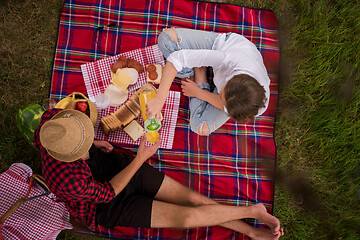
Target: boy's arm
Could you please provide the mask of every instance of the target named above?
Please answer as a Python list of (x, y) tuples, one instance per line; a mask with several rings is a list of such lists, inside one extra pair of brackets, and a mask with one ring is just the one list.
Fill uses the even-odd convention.
[[(201, 88), (195, 96), (196, 97), (199, 99), (200, 99), (209, 103), (215, 107), (219, 108), (219, 109), (223, 110), (224, 105), (223, 104), (219, 94), (212, 93), (202, 89)], [(207, 67), (195, 67), (194, 69), (195, 79), (195, 83), (208, 82), (207, 77)], [(195, 87), (195, 91), (196, 91), (197, 83)]]
[(221, 99), (219, 94), (209, 92), (205, 90), (201, 89), (200, 90), (197, 96), (196, 97), (201, 100), (205, 101), (209, 103), (215, 107), (220, 108), (218, 109), (224, 110), (224, 106)]
[(187, 79), (182, 81), (182, 90), (185, 96), (190, 97), (195, 97), (201, 100), (205, 101), (218, 108), (222, 110), (224, 109), (223, 101), (222, 100), (219, 94), (213, 93), (210, 92), (202, 89), (194, 82), (191, 80)]

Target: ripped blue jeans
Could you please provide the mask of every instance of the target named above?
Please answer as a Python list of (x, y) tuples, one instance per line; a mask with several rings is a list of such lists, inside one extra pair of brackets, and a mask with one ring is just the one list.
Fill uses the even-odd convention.
[[(168, 33), (163, 30), (158, 39), (158, 45), (164, 56), (168, 58), (171, 53), (183, 49), (211, 49), (215, 40), (219, 34), (214, 32), (210, 32), (188, 29), (174, 28), (179, 40), (178, 42), (172, 40)], [(191, 130), (200, 135), (208, 135), (216, 130), (229, 120), (229, 116), (224, 111), (215, 107), (207, 102), (206, 102), (194, 97), (189, 97), (190, 121), (190, 126)], [(185, 68), (178, 72), (177, 77), (182, 78), (187, 78), (194, 75), (194, 71), (190, 68)], [(210, 83), (199, 83), (198, 86), (204, 90), (210, 91)], [(212, 93), (219, 93), (216, 87)]]

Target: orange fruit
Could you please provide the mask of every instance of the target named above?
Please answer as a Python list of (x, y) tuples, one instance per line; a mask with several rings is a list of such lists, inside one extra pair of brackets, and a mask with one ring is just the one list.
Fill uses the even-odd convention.
[(156, 143), (158, 141), (159, 137), (159, 133), (157, 131), (153, 130), (154, 131), (150, 131), (146, 133), (146, 138), (148, 142), (152, 143)]

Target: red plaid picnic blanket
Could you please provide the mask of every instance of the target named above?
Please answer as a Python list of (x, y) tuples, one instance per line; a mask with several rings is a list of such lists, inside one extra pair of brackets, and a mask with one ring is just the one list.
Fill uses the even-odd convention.
[[(120, 55), (136, 60), (144, 66), (147, 64), (159, 64), (164, 65), (164, 59), (160, 50), (156, 45), (134, 50), (118, 55), (81, 65), (82, 72), (89, 99), (94, 102), (97, 94), (104, 93), (105, 89), (111, 82), (110, 65), (118, 59)], [(179, 107), (180, 97), (180, 92), (170, 91), (162, 111), (163, 119), (161, 123), (163, 125), (159, 131), (161, 139), (161, 144), (160, 148), (170, 149), (172, 148)], [(106, 140), (113, 143), (140, 145), (140, 139), (135, 142), (122, 130), (111, 132), (107, 137), (103, 132), (98, 121), (95, 127), (95, 138), (101, 140)], [(146, 72), (142, 72), (139, 76), (137, 83), (128, 87), (128, 99), (137, 90), (146, 83)], [(111, 107), (111, 106), (105, 109), (99, 109), (98, 117), (99, 119), (115, 111), (120, 107)], [(143, 119), (140, 117), (136, 119), (144, 126)]]
[[(87, 93), (80, 65), (127, 52), (136, 49), (148, 47), (156, 44), (159, 33), (166, 27), (180, 27), (219, 32), (235, 32), (243, 35), (257, 46), (262, 55), (271, 80), (270, 89), (271, 93), (269, 107), (264, 114), (248, 124), (242, 125), (230, 120), (214, 133), (207, 137), (194, 134), (189, 127), (189, 116), (188, 99), (181, 94), (179, 110), (172, 149), (160, 149), (149, 161), (153, 166), (186, 186), (191, 188), (224, 204), (239, 205), (249, 205), (260, 202), (265, 204), (269, 212), (272, 212), (274, 187), (273, 172), (275, 165), (275, 146), (273, 134), (278, 92), (279, 55), (278, 28), (277, 20), (273, 12), (264, 10), (252, 9), (229, 4), (201, 2), (182, 0), (76, 0), (78, 1), (66, 0), (61, 17), (54, 66), (51, 90), (51, 96), (59, 99), (75, 91)], [(166, 239), (248, 239), (241, 234), (219, 227), (208, 227), (185, 230), (177, 229), (151, 229), (118, 227), (113, 229), (98, 227), (98, 234), (114, 238), (141, 239), (145, 238)], [(172, 84), (171, 90), (181, 92), (180, 83), (176, 81)], [(259, 228), (265, 226), (257, 221), (248, 220), (249, 224)], [(137, 146), (125, 144), (118, 144), (123, 148), (135, 150)]]

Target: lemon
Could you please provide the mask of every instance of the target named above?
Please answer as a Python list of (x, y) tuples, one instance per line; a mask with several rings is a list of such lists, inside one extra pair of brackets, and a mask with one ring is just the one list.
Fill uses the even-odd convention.
[(153, 130), (154, 131), (150, 131), (146, 133), (146, 138), (148, 142), (152, 143), (156, 143), (158, 141), (159, 137), (159, 133), (157, 131)]

